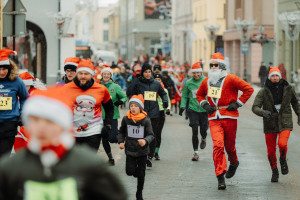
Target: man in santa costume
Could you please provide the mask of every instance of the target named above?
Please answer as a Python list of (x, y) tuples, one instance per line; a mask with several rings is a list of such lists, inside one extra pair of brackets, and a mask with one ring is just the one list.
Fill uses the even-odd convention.
[[(224, 176), (226, 173), (226, 178), (233, 177), (239, 164), (236, 151), (235, 145), (237, 126), (237, 119), (239, 115), (238, 108), (244, 105), (251, 96), (254, 90), (253, 90), (252, 86), (237, 76), (227, 73), (226, 68), (226, 63), (222, 54), (218, 52), (213, 55), (210, 61), (210, 68), (208, 71), (208, 77), (204, 79), (199, 89), (196, 94), (198, 100), (200, 104), (208, 113), (209, 124), (211, 135), (213, 142), (213, 158), (215, 166), (215, 172), (218, 179), (218, 189), (223, 191), (226, 187)], [(229, 168), (227, 172), (227, 165), (224, 147), (225, 147), (230, 163)], [(244, 93), (238, 98), (238, 93), (239, 90)]]

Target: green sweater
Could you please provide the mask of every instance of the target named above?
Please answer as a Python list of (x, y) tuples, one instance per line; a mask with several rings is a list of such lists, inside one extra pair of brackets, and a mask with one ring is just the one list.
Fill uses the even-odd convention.
[(202, 73), (202, 76), (197, 80), (196, 80), (192, 77), (191, 79), (187, 80), (183, 88), (181, 102), (181, 108), (186, 108), (187, 100), (189, 97), (189, 109), (198, 112), (206, 112), (199, 104), (198, 100), (197, 99), (196, 94), (200, 86), (200, 85), (205, 78), (205, 77)]
[[(163, 111), (164, 110), (163, 105), (163, 103), (161, 98), (160, 95), (157, 99), (159, 106), (159, 111)], [(168, 99), (168, 106), (167, 110), (170, 110), (171, 108), (171, 104), (168, 92), (168, 90), (166, 89), (163, 90), (167, 93)]]
[[(108, 84), (104, 84), (103, 80), (102, 82), (101, 80), (101, 84), (105, 86), (108, 90), (109, 92), (113, 103), (118, 102), (116, 101), (121, 100), (124, 104), (127, 100), (127, 97), (125, 93), (123, 91), (120, 86), (112, 81), (111, 82), (110, 80)], [(120, 117), (120, 115), (119, 110), (117, 106), (114, 106), (114, 114), (113, 119), (119, 119)], [(103, 107), (102, 109), (102, 115), (103, 121), (105, 118), (105, 113)]]

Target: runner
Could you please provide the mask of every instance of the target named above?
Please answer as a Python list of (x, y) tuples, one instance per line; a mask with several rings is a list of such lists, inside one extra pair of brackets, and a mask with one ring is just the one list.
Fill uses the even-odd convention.
[(130, 110), (128, 111), (126, 116), (123, 117), (119, 131), (118, 139), (120, 146), (120, 150), (125, 148), (126, 158), (126, 174), (129, 176), (134, 176), (138, 182), (137, 186), (136, 199), (138, 200), (142, 200), (143, 198), (142, 192), (144, 187), (145, 176), (147, 156), (149, 153), (149, 145), (154, 139), (154, 134), (152, 128), (151, 123), (145, 111), (143, 111), (144, 107), (144, 102), (143, 95), (142, 94), (138, 95), (133, 95), (129, 102), (129, 106)]
[[(245, 104), (252, 94), (253, 90), (252, 86), (237, 76), (231, 74), (227, 74), (226, 69), (226, 63), (222, 54), (218, 52), (213, 55), (210, 61), (210, 68), (208, 71), (208, 78), (204, 79), (196, 95), (201, 107), (203, 107), (208, 113), (209, 124), (211, 135), (213, 142), (213, 157), (215, 165), (215, 171), (218, 181), (218, 189), (221, 190), (226, 189), (225, 179), (223, 178), (226, 172), (226, 178), (233, 177), (239, 164), (236, 152), (235, 144), (237, 127), (237, 120), (239, 113), (237, 109)], [(226, 156), (224, 152), (224, 147), (225, 147), (230, 163), (229, 169), (227, 172), (227, 165)], [(238, 91), (240, 90), (244, 93), (238, 98)]]
[(199, 161), (198, 145), (199, 147), (198, 130), (199, 125), (200, 127), (201, 140), (200, 149), (204, 149), (206, 146), (206, 139), (208, 127), (208, 118), (206, 110), (200, 106), (196, 96), (196, 93), (200, 86), (200, 85), (205, 78), (202, 68), (200, 64), (202, 62), (198, 62), (192, 65), (191, 73), (193, 74), (193, 77), (187, 81), (183, 88), (182, 95), (181, 106), (179, 114), (181, 117), (183, 112), (186, 108), (186, 105), (189, 98), (189, 105), (187, 111), (190, 121), (189, 125), (192, 129), (192, 142), (194, 151), (194, 155), (192, 161)]
[(154, 79), (161, 83), (162, 86), (165, 92), (167, 93), (168, 97), (168, 106), (165, 111), (164, 107), (163, 109), (163, 102), (161, 97), (159, 96), (158, 95), (157, 99), (159, 106), (159, 108), (160, 118), (158, 126), (158, 131), (156, 137), (156, 146), (155, 150), (154, 157), (156, 160), (160, 160), (159, 152), (161, 144), (161, 138), (162, 130), (164, 126), (165, 122), (165, 114), (170, 115), (171, 104), (170, 99), (168, 94), (168, 90), (166, 89), (165, 88), (162, 82), (162, 78), (161, 74), (154, 74)]
[(15, 139), (15, 135), (17, 135), (17, 131), (18, 121), (20, 121), (20, 116), (26, 99), (28, 94), (26, 87), (20, 77), (18, 77), (18, 67), (13, 61), (8, 58), (11, 54), (17, 54), (13, 51), (8, 49), (0, 49), (0, 157), (7, 152), (11, 152)]
[[(102, 140), (103, 146), (109, 158), (109, 162), (113, 165), (115, 164), (115, 160), (113, 158), (109, 142), (116, 143), (118, 142), (117, 138), (118, 132), (118, 120), (120, 117), (118, 106), (121, 105), (127, 101), (127, 97), (125, 93), (123, 91), (120, 86), (112, 81), (113, 72), (111, 68), (107, 66), (107, 67), (103, 68), (101, 72), (101, 78), (102, 76), (101, 84), (105, 86), (108, 90), (110, 94), (112, 101), (114, 104), (114, 115), (112, 121), (112, 126), (110, 131), (108, 137), (102, 137)], [(104, 121), (105, 119), (105, 113), (103, 110), (103, 114), (102, 117)]]
[[(111, 128), (111, 121), (113, 117), (114, 107), (108, 91), (106, 87), (100, 84), (94, 82), (93, 78), (94, 74), (94, 67), (90, 60), (86, 60), (82, 59), (79, 63), (76, 72), (76, 76), (73, 82), (64, 86), (66, 92), (65, 95), (71, 98), (74, 104), (74, 110), (73, 108), (74, 118), (74, 130), (77, 144), (86, 144), (92, 148), (97, 152), (101, 141), (101, 137), (107, 137), (109, 132)], [(106, 114), (104, 122), (103, 123), (102, 116), (102, 111), (101, 106), (102, 106)]]
[(276, 149), (276, 142), (278, 136), (278, 142), (280, 157), (281, 173), (284, 175), (288, 174), (289, 171), (286, 159), (287, 151), (287, 145), (290, 134), (293, 128), (293, 124), (291, 106), (292, 106), (294, 110), (298, 117), (298, 125), (300, 125), (300, 105), (298, 102), (296, 94), (293, 88), (289, 84), (286, 80), (282, 79), (282, 77), (278, 67), (271, 67), (265, 86), (258, 93), (256, 97), (253, 105), (252, 110), (256, 115), (263, 117), (265, 138), (267, 147), (268, 157), (269, 162), (272, 170), (272, 175), (271, 182), (278, 182), (279, 174), (277, 166)]
[[(152, 127), (154, 134), (156, 138), (158, 134), (158, 126), (160, 118), (159, 111), (159, 106), (157, 100), (157, 95), (159, 95), (162, 99), (163, 103), (163, 107), (165, 110), (168, 106), (168, 98), (167, 94), (162, 87), (161, 84), (152, 77), (152, 69), (151, 65), (147, 64), (144, 64), (142, 68), (142, 73), (141, 71), (142, 77), (137, 80), (140, 80), (133, 85), (132, 85), (131, 89), (126, 91), (129, 98), (133, 96), (134, 95), (142, 94), (144, 95), (145, 103), (145, 111), (148, 115), (151, 120)], [(152, 165), (151, 161), (154, 155), (155, 150), (156, 146), (156, 140), (154, 139), (152, 143), (150, 145), (150, 153), (148, 157), (147, 165), (148, 167), (152, 167)]]
[(88, 149), (74, 146), (74, 138), (71, 131), (72, 127), (72, 112), (70, 108), (72, 104), (62, 90), (64, 88), (52, 88), (46, 91), (37, 90), (28, 100), (25, 104), (22, 115), (23, 122), (28, 129), (29, 135), (29, 142), (26, 149), (21, 151), (11, 158), (8, 156), (2, 158), (0, 164), (0, 199), (12, 200), (13, 199), (37, 199), (41, 200), (50, 199), (70, 199), (74, 200), (97, 199), (122, 200), (127, 199), (125, 190), (121, 184), (119, 179), (111, 172), (107, 168), (100, 158)]
[(72, 82), (76, 75), (76, 69), (78, 65), (79, 61), (79, 58), (77, 57), (69, 57), (65, 59), (64, 68), (65, 74), (62, 79), (63, 79), (62, 81), (57, 84), (58, 85), (64, 85), (70, 82)]

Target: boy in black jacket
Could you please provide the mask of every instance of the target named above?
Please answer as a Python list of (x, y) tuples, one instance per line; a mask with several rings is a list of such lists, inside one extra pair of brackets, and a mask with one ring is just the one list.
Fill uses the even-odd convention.
[(129, 104), (130, 109), (127, 114), (127, 115), (123, 117), (120, 129), (119, 130), (118, 141), (120, 145), (120, 150), (125, 148), (126, 160), (126, 174), (129, 176), (135, 176), (138, 180), (136, 196), (137, 200), (143, 200), (142, 193), (144, 184), (147, 156), (149, 153), (149, 145), (154, 138), (154, 134), (152, 128), (150, 120), (147, 116), (147, 112), (143, 111), (144, 106), (144, 102), (143, 95), (135, 95), (130, 99)]

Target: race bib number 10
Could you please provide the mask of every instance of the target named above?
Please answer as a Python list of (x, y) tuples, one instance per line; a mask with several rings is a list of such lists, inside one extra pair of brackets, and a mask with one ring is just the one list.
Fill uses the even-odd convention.
[(136, 138), (140, 139), (144, 138), (144, 126), (135, 126), (129, 125), (127, 126), (128, 130), (128, 136), (132, 138)]
[(150, 101), (156, 101), (156, 95), (157, 97), (156, 92), (149, 91), (145, 91), (144, 95), (144, 99)]
[(221, 96), (222, 89), (217, 87), (209, 87), (208, 93), (207, 96), (213, 98), (220, 98)]
[(12, 97), (0, 97), (0, 110), (12, 110)]

